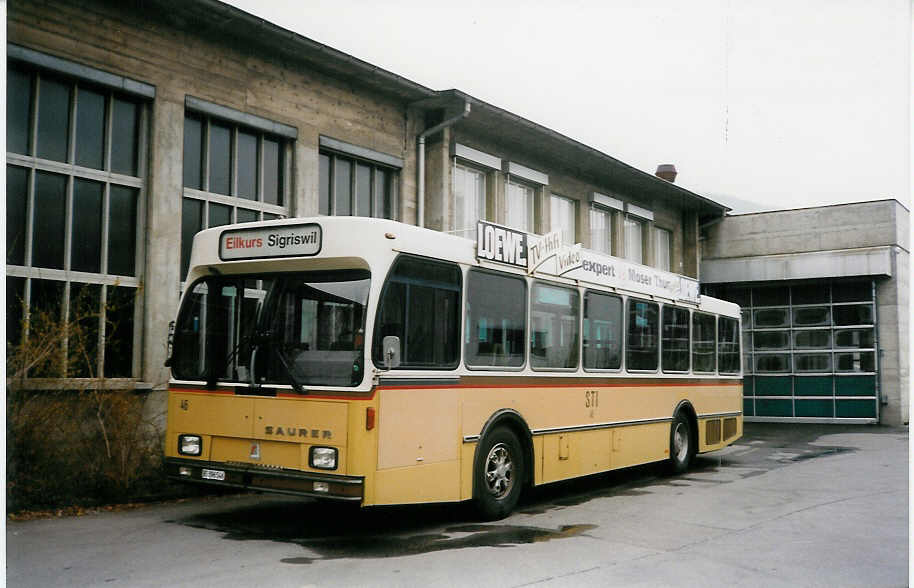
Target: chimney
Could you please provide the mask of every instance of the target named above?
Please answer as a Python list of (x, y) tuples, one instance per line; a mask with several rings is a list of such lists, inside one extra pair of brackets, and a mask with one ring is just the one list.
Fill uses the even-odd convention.
[(655, 175), (673, 184), (677, 176), (677, 171), (674, 164), (660, 164), (657, 168)]

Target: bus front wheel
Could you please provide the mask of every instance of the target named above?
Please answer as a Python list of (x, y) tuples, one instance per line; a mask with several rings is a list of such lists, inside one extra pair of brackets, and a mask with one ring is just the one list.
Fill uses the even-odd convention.
[(688, 468), (696, 452), (696, 448), (693, 442), (692, 426), (688, 417), (683, 411), (679, 411), (672, 421), (670, 437), (670, 465), (673, 472), (677, 474), (685, 472)]
[(481, 446), (474, 473), (474, 501), (477, 509), (482, 517), (487, 520), (495, 520), (503, 518), (510, 514), (518, 502), (524, 477), (524, 462), (520, 443), (514, 433), (509, 428), (499, 427), (486, 436)]

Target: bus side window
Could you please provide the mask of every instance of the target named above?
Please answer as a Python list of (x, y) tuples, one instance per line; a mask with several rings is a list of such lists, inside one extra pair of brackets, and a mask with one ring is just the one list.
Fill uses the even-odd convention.
[(530, 346), (531, 364), (533, 368), (576, 368), (578, 363), (579, 335), (578, 331), (579, 297), (577, 290), (549, 285), (539, 282), (534, 282), (532, 291), (531, 313), (532, 317)]
[(716, 323), (715, 316), (698, 312), (692, 314), (692, 366), (693, 372), (711, 373), (715, 371), (716, 349)]
[(379, 305), (378, 316), (374, 334), (373, 359), (376, 365), (382, 365), (382, 341), (385, 336), (394, 335), (401, 339), (401, 359), (400, 368), (427, 369), (453, 369), (459, 364), (459, 342), (461, 287), (461, 276), (459, 265), (403, 255), (396, 261), (385, 285)]
[(740, 341), (739, 324), (736, 319), (721, 317), (719, 318), (718, 339), (718, 364), (719, 372), (723, 374), (737, 374), (740, 370)]
[(659, 348), (659, 304), (630, 298), (627, 302), (628, 306), (628, 325), (626, 343), (626, 369), (636, 371), (654, 371), (658, 368)]
[(522, 278), (471, 269), (467, 279), (467, 331), (465, 347), (465, 360), (467, 365), (473, 367), (490, 367), (494, 366), (519, 367), (524, 364), (525, 351), (526, 303), (526, 282)]
[(583, 343), (584, 365), (585, 369), (617, 369), (621, 368), (622, 348), (622, 302), (620, 297), (587, 291), (584, 298), (583, 333)]
[(662, 312), (662, 368), (664, 372), (687, 372), (689, 368), (690, 345), (689, 340), (689, 313), (687, 309), (664, 305)]

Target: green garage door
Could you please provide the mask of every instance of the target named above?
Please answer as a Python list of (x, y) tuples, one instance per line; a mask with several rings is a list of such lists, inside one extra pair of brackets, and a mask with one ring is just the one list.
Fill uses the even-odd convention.
[(878, 381), (876, 316), (874, 303), (875, 285), (870, 279), (756, 286), (728, 286), (715, 289), (715, 295), (740, 304), (743, 310), (744, 388), (744, 413), (747, 420), (821, 420), (857, 422), (878, 422)]

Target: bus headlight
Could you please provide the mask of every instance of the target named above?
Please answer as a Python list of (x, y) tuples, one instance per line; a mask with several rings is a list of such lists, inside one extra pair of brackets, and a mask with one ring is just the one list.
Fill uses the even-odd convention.
[(201, 455), (202, 443), (200, 435), (180, 435), (179, 437), (178, 450), (179, 454), (186, 455), (197, 456)]
[(318, 469), (332, 470), (337, 468), (337, 457), (338, 453), (336, 448), (326, 447), (310, 447), (310, 467)]

